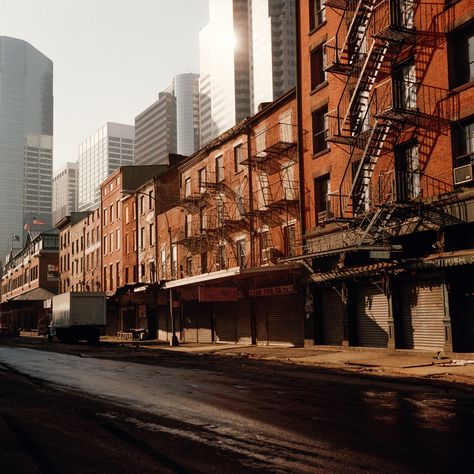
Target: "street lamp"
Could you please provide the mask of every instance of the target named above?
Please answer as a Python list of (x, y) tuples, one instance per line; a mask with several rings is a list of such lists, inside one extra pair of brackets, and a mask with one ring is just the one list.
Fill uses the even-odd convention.
[[(158, 263), (158, 237), (157, 212), (158, 202), (156, 194), (153, 196), (151, 192), (147, 193), (141, 191), (128, 189), (123, 189), (121, 194), (128, 196), (141, 194), (146, 196), (154, 202), (154, 209), (156, 228), (155, 234), (156, 250), (157, 248), (155, 258)], [(178, 338), (176, 334), (173, 301), (173, 290), (170, 288), (170, 315), (172, 330), (172, 337), (170, 342), (170, 346), (179, 346)], [(170, 270), (171, 272), (173, 246), (172, 245), (172, 237), (170, 224), (166, 211), (163, 211), (166, 219), (168, 232), (170, 259)], [(138, 224), (138, 201), (135, 207), (135, 212), (137, 212), (137, 226)], [(137, 261), (138, 259), (138, 245), (137, 247)], [(155, 190), (156, 192), (156, 186), (154, 186)], [(138, 235), (138, 228), (137, 230), (137, 237)]]

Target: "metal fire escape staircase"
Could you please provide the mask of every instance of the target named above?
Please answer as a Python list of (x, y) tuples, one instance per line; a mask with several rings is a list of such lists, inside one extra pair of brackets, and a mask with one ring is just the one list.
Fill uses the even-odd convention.
[[(360, 0), (356, 2), (343, 2), (346, 6), (337, 34), (345, 31), (345, 39), (341, 41), (337, 36), (329, 45), (329, 51), (334, 48), (332, 52), (333, 62), (328, 64), (327, 70), (333, 73), (348, 76), (336, 110), (328, 114), (329, 135), (328, 141), (349, 145), (350, 153), (339, 191), (335, 196), (337, 201), (329, 204), (333, 215), (345, 223), (344, 246), (360, 246), (385, 240), (387, 235), (384, 231), (393, 214), (393, 206), (380, 205), (371, 194), (373, 173), (379, 158), (383, 152), (388, 136), (401, 128), (401, 122), (393, 119), (377, 117), (377, 111), (383, 108), (393, 98), (387, 92), (374, 86), (383, 67), (392, 63), (399, 53), (402, 43), (399, 36), (385, 34), (377, 37), (381, 16), (387, 3), (373, 0)], [(346, 32), (344, 24), (349, 25)]]

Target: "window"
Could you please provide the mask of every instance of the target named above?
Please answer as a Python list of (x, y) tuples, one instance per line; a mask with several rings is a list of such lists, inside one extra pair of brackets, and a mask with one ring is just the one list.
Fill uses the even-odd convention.
[(450, 87), (455, 88), (468, 83), (474, 80), (474, 21), (471, 21), (469, 24), (448, 36), (448, 59), (449, 71)]
[(222, 155), (215, 158), (215, 165), (216, 181), (217, 183), (221, 182), (224, 178), (223, 161), (223, 157)]
[(125, 211), (125, 221), (127, 225), (129, 222), (129, 206), (126, 206)]
[(153, 191), (150, 191), (149, 194), (149, 210), (153, 210), (154, 206), (154, 195)]
[(129, 269), (127, 266), (125, 269), (125, 279), (124, 283), (127, 284), (129, 281)]
[(116, 284), (118, 288), (120, 285), (120, 263), (118, 262), (116, 262)]
[(171, 253), (171, 276), (174, 278), (178, 277), (177, 276), (177, 246), (176, 244), (172, 244)]
[(104, 236), (103, 241), (103, 253), (104, 255), (107, 254), (107, 236)]
[(200, 256), (201, 262), (201, 273), (207, 273), (208, 271), (208, 256), (207, 252), (203, 252)]
[(166, 250), (162, 249), (160, 253), (161, 269), (161, 278), (164, 279), (166, 278)]
[(142, 227), (140, 229), (140, 241), (139, 246), (140, 244), (140, 249), (142, 249), (143, 250), (145, 246), (145, 229), (146, 228)]
[(235, 146), (233, 150), (234, 154), (234, 169), (235, 173), (240, 173), (243, 169), (242, 160), (243, 162), (243, 148), (242, 144), (239, 144)]
[(133, 220), (136, 220), (137, 213), (136, 210), (136, 205), (135, 201), (133, 202), (132, 203), (132, 214)]
[(186, 273), (188, 276), (192, 276), (192, 257), (187, 257), (186, 260)]
[(113, 210), (114, 206), (112, 203), (110, 206), (110, 216), (109, 214), (110, 223), (112, 223), (113, 219)]
[(396, 181), (397, 201), (401, 202), (413, 200), (420, 197), (420, 174), (419, 159), (418, 142), (411, 142), (409, 143), (400, 145), (395, 148), (396, 174)]
[(188, 213), (186, 213), (185, 216), (185, 237), (190, 237), (191, 235), (192, 218), (192, 214)]
[(128, 254), (129, 252), (129, 234), (127, 233), (124, 238), (124, 246), (125, 254)]
[(114, 250), (113, 243), (114, 233), (112, 232), (110, 232), (109, 237), (109, 252), (112, 252)]
[(115, 246), (116, 250), (120, 250), (120, 229), (116, 229), (116, 241)]
[(310, 32), (316, 28), (323, 23), (326, 19), (326, 13), (324, 4), (323, 0), (309, 0), (310, 16)]
[(243, 267), (245, 267), (246, 261), (245, 239), (241, 239), (236, 242), (236, 243), (237, 265), (242, 268)]
[(227, 265), (226, 264), (226, 249), (225, 244), (220, 244), (218, 247), (218, 265), (219, 269), (225, 269)]
[(406, 110), (413, 110), (417, 108), (417, 94), (416, 71), (414, 60), (412, 58), (393, 70), (393, 103), (396, 108)]
[(114, 286), (113, 275), (113, 264), (110, 264), (109, 267), (109, 289), (112, 290)]
[(268, 230), (267, 230), (260, 232), (260, 247), (261, 259), (262, 263), (268, 263), (270, 259), (270, 251), (271, 253), (270, 244), (270, 234)]
[(135, 229), (133, 232), (133, 250), (136, 251), (137, 249), (137, 233)]
[(103, 224), (104, 226), (107, 225), (107, 212), (108, 212), (106, 208), (103, 211), (103, 222), (104, 220)]
[(153, 224), (149, 224), (149, 244), (151, 247), (154, 243), (154, 224), (152, 223)]
[(144, 206), (144, 197), (142, 194), (140, 197), (140, 214), (144, 214), (145, 211)]
[(473, 162), (474, 158), (474, 117), (472, 117), (466, 121), (455, 123), (452, 130), (452, 142), (454, 162), (454, 167), (467, 165)]
[(189, 197), (191, 194), (191, 181), (190, 177), (186, 177), (184, 183), (184, 195), (185, 197)]
[(296, 227), (293, 223), (293, 225), (289, 225), (284, 228), (284, 250), (285, 256), (289, 256), (292, 255), (296, 242)]
[(331, 217), (331, 211), (329, 207), (328, 196), (330, 189), (330, 175), (328, 174), (323, 176), (319, 177), (314, 180), (314, 197), (315, 201), (314, 203), (315, 211), (316, 225), (319, 225), (325, 222), (327, 218)]
[(318, 86), (326, 81), (326, 74), (324, 70), (324, 53), (323, 44), (310, 52), (311, 76), (311, 90), (315, 90)]
[(316, 154), (327, 149), (327, 117), (326, 117), (328, 110), (327, 105), (317, 110), (312, 113), (312, 124), (313, 146), (313, 154)]
[(145, 278), (145, 265), (146, 264), (142, 263), (140, 265), (140, 278), (143, 279)]
[(120, 215), (120, 202), (118, 199), (116, 202), (116, 219), (119, 219)]
[(198, 171), (198, 177), (199, 191), (200, 193), (204, 193), (206, 190), (206, 168), (203, 168)]

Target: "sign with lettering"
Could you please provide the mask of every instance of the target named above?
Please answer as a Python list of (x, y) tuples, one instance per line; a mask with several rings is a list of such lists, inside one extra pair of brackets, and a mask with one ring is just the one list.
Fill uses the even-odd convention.
[(238, 301), (238, 289), (235, 287), (199, 287), (199, 302), (223, 302)]
[(283, 295), (295, 294), (297, 291), (294, 285), (282, 285), (280, 286), (264, 288), (258, 288), (249, 290), (249, 296), (254, 297), (274, 296)]

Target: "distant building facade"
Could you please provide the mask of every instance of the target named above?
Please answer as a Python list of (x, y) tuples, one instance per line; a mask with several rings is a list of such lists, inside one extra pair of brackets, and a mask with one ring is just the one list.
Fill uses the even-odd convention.
[(53, 192), (53, 203), (52, 207), (53, 223), (54, 225), (64, 217), (77, 210), (78, 190), (78, 179), (79, 167), (77, 162), (68, 162), (58, 169), (53, 178), (52, 188)]
[(78, 211), (84, 211), (94, 209), (100, 204), (100, 183), (104, 180), (115, 170), (121, 166), (129, 166), (134, 164), (134, 157), (135, 127), (130, 125), (108, 122), (104, 126), (99, 129), (79, 146), (79, 174)]
[(12, 235), (22, 235), (25, 224), (30, 224), (32, 216), (48, 224), (51, 219), (52, 138), (53, 132), (53, 62), (28, 43), (22, 40), (8, 37), (0, 37), (0, 188), (0, 259), (4, 257), (10, 249)]
[(135, 142), (135, 165), (147, 165), (168, 164), (168, 155), (177, 153), (188, 156), (195, 152), (199, 146), (199, 74), (187, 73), (175, 76), (169, 86), (160, 92), (158, 100), (137, 116), (135, 120), (136, 137)]

